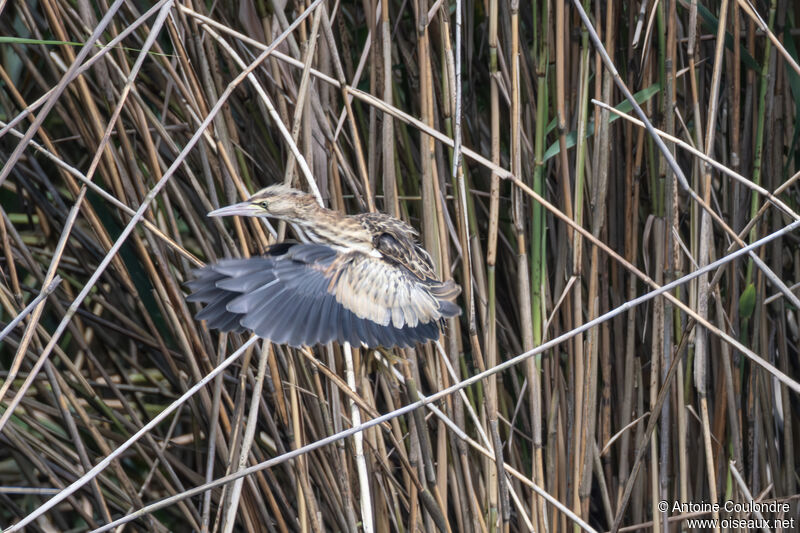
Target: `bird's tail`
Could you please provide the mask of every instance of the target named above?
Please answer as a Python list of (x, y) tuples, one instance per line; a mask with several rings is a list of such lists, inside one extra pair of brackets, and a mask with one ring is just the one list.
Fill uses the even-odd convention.
[(447, 281), (436, 284), (430, 287), (431, 293), (437, 298), (440, 307), (439, 310), (442, 316), (447, 318), (457, 316), (461, 314), (461, 308), (454, 302), (461, 292), (461, 287), (452, 280)]
[(453, 301), (461, 292), (461, 287), (452, 280), (449, 280), (435, 284), (431, 288), (432, 294), (438, 298)]

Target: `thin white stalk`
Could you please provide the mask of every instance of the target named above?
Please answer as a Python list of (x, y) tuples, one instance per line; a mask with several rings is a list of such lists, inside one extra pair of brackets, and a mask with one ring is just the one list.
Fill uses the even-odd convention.
[[(281, 119), (271, 100), (251, 70), (247, 72), (247, 78), (250, 82), (263, 102), (269, 113), (284, 139), (291, 152), (294, 156), (306, 180), (310, 190), (320, 205), (324, 206), (323, 201), (312, 172), (307, 163), (293, 139), (291, 134), (286, 126)], [(236, 62), (238, 66), (244, 70), (248, 67), (236, 51), (218, 34), (208, 26), (203, 26), (206, 31), (210, 34), (231, 57)]]
[[(800, 220), (800, 216), (774, 194), (741, 175), (729, 169), (706, 154), (701, 152), (683, 141), (660, 130), (653, 129), (659, 136), (680, 146), (708, 164), (715, 167), (722, 173), (731, 177), (744, 186), (764, 196), (774, 205), (795, 220)], [(755, 264), (769, 280), (780, 292), (781, 296), (785, 297), (796, 307), (800, 308), (800, 300), (784, 282), (761, 259), (757, 254), (750, 254)], [(592, 102), (598, 106), (611, 112), (639, 126), (644, 126), (643, 122), (619, 111), (615, 110), (606, 104), (593, 99)]]
[(24, 318), (30, 314), (37, 305), (41, 302), (51, 293), (55, 290), (62, 280), (60, 276), (56, 274), (49, 284), (44, 288), (42, 290), (39, 295), (35, 298), (13, 319), (7, 325), (0, 333), (0, 341), (8, 335)]
[[(108, 202), (125, 213), (131, 216), (135, 215), (136, 211), (125, 204), (109, 193), (90, 179), (84, 174), (58, 157), (43, 146), (32, 139), (29, 143), (29, 145), (59, 167), (74, 177)], [(179, 245), (154, 224), (145, 218), (141, 221), (144, 226), (173, 250), (198, 266), (202, 266), (203, 263), (194, 255)], [(22, 139), (24, 134), (15, 128), (9, 128), (8, 131), (15, 136)], [(6, 127), (8, 124), (0, 120), (0, 127)]]
[[(306, 108), (306, 98), (309, 92), (310, 72), (311, 64), (314, 58), (316, 47), (319, 26), (321, 19), (322, 11), (318, 10), (314, 17), (312, 24), (311, 36), (308, 39), (307, 44), (306, 55), (299, 88), (297, 94), (294, 113), (292, 119), (292, 127), (291, 134), (292, 142), (296, 144), (299, 137), (300, 126), (303, 119), (303, 115)], [(284, 183), (291, 186), (291, 181), (294, 174), (296, 159), (290, 157), (287, 162), (286, 168), (284, 172)]]
[(0, 170), (0, 184), (2, 184), (10, 174), (16, 163), (26, 149), (29, 142), (37, 132), (67, 86), (86, 58), (93, 50), (95, 44), (111, 22), (114, 16), (123, 4), (123, 0), (117, 0), (108, 10), (80, 51), (73, 62), (45, 102), (43, 107), (27, 130), (22, 140), (15, 148), (5, 164)]
[[(718, 215), (690, 186), (683, 171), (662, 139), (622, 79), (585, 12), (579, 0), (572, 0), (575, 8), (606, 68), (610, 73), (619, 89), (630, 103), (680, 184), (693, 200), (702, 207), (705, 213), (719, 224), (741, 245), (736, 234), (732, 232)], [(792, 302), (796, 298), (777, 275), (754, 253), (748, 254), (755, 264), (786, 297)], [(703, 231), (707, 232), (711, 231), (710, 222), (706, 223), (704, 214), (701, 224), (701, 246), (707, 241), (708, 237), (704, 236)], [(707, 329), (705, 317), (699, 322)], [(703, 264), (704, 259), (702, 250), (699, 264)], [(702, 307), (706, 302), (698, 302), (698, 307)], [(705, 330), (700, 329), (701, 340)], [(702, 349), (696, 351), (702, 354)]]
[[(155, 13), (160, 10), (164, 3), (172, 0), (161, 0), (141, 16), (124, 27), (117, 36), (106, 44), (98, 43), (102, 46), (97, 53), (68, 75), (65, 73), (64, 79), (69, 83), (94, 65), (98, 61), (111, 51)], [(47, 103), (53, 94), (60, 93), (60, 84), (46, 92), (33, 102), (28, 104), (24, 109), (0, 129), (0, 139), (4, 136), (10, 128), (14, 127), (31, 114)]]
[[(729, 463), (731, 473), (744, 496), (743, 501), (754, 502), (756, 501), (741, 475), (735, 465), (735, 461), (731, 460)], [(760, 520), (761, 524), (770, 523), (765, 520), (763, 515), (757, 507), (754, 510), (755, 516)], [(770, 533), (769, 528), (762, 526), (762, 530), (766, 533)]]
[[(178, 168), (237, 86), (241, 83), (246, 76), (270, 55), (271, 51), (303, 20), (320, 4), (322, 0), (315, 0), (273, 43), (270, 48), (266, 50), (229, 84), (199, 128), (187, 143), (173, 163), (145, 198), (137, 211), (83, 288), (73, 301), (21, 387), (0, 418), (0, 429), (4, 426), (39, 372), (79, 307), (136, 226), (152, 202)], [(243, 347), (186, 393), (177, 401), (172, 404), (121, 446), (73, 483), (20, 521), (3, 531), (18, 531), (71, 495), (101, 472), (116, 458), (178, 406), (201, 388), (212, 377), (223, 370), (238, 357), (243, 348), (255, 341), (258, 337), (252, 337)]]
[[(315, 0), (293, 23), (290, 27), (275, 40), (270, 47), (266, 50), (229, 84), (207, 116), (172, 164), (148, 193), (134, 215), (69, 307), (52, 335), (50, 340), (34, 364), (28, 376), (0, 418), (0, 433), (16, 409), (41, 369), (72, 318), (127, 239), (161, 190), (180, 166), (234, 90), (252, 70), (258, 67), (290, 32), (320, 4), (322, 0)], [(42, 513), (63, 499), (60, 495), (47, 502), (33, 513)], [(82, 188), (79, 199), (85, 194), (86, 188)], [(77, 209), (74, 209), (70, 216), (77, 216)]]
[[(132, 69), (121, 96), (109, 123), (106, 132), (97, 149), (95, 161), (99, 160), (100, 155), (104, 151), (117, 117), (121, 110), (131, 86), (145, 58), (149, 49), (155, 41), (171, 5), (167, 3), (162, 9), (147, 40)], [(86, 188), (82, 187), (78, 194), (62, 229), (60, 237), (43, 282), (44, 285), (49, 285), (55, 275), (72, 232), (86, 194)], [(33, 310), (29, 323), (20, 342), (7, 378), (0, 388), (0, 402), (4, 398), (6, 393), (13, 382), (32, 339), (35, 327), (39, 324), (39, 320), (44, 308), (44, 301)], [(21, 141), (20, 146), (27, 146), (29, 139), (30, 128)], [(86, 176), (90, 181), (96, 167), (94, 162)], [(41, 123), (42, 115), (47, 113), (47, 104), (34, 123)], [(3, 170), (4, 172), (14, 165), (14, 160), (10, 158)], [(0, 419), (0, 431), (1, 431), (8, 418)], [(74, 67), (80, 62), (76, 59)], [(2, 181), (2, 173), (0, 173), (0, 184)]]
[[(485, 442), (483, 446), (469, 437), (463, 430), (437, 407), (431, 403), (425, 406), (460, 438), (485, 455), (488, 459), (495, 460), (496, 454), (492, 445), (481, 425), (475, 412), (462, 388), (459, 392), (470, 415), (479, 431), (481, 438)], [(532, 532), (535, 530), (521, 501), (509, 482), (509, 491), (521, 517), (524, 521), (528, 530)], [(404, 378), (400, 372), (392, 366), (382, 357), (378, 355), (378, 359), (390, 370), (400, 382), (404, 384)], [(449, 372), (455, 381), (458, 380), (439, 342), (435, 341), (438, 350), (448, 367)], [(425, 395), (417, 390), (417, 399), (426, 400)], [(506, 469), (513, 469), (506, 462), (502, 463)]]
[(240, 357), (248, 347), (259, 339), (254, 335), (229, 357), (160, 413), (95, 466), (70, 485), (62, 490), (55, 496), (17, 523), (3, 530), (3, 533), (9, 533), (15, 531), (19, 531), (78, 490), (93, 479), (116, 459), (126, 451), (145, 434), (155, 428), (173, 412)]
[[(353, 435), (355, 451), (355, 457), (359, 478), (362, 524), (364, 533), (372, 533), (373, 529), (373, 523), (371, 499), (369, 485), (369, 479), (363, 445), (363, 432), (359, 431)], [(345, 342), (343, 346), (344, 356), (346, 368), (346, 374), (347, 384), (354, 394), (357, 394), (353, 361), (351, 347), (349, 343)], [(356, 427), (361, 425), (361, 418), (359, 409), (354, 400), (349, 398), (349, 402), (351, 413), (351, 426)]]
[[(461, 381), (436, 393), (361, 424), (353, 425), (349, 428), (248, 468), (149, 505), (98, 529), (94, 533), (108, 530), (185, 499), (226, 484), (244, 476), (267, 469), (328, 445), (442, 399), (453, 393), (470, 386), (490, 376), (517, 365), (531, 357), (549, 350), (587, 330), (622, 314), (702, 275), (723, 266), (772, 241), (800, 228), (800, 221), (796, 221), (774, 232), (699, 269), (645, 294), (628, 301), (600, 316), (548, 341), (533, 349), (510, 358), (495, 366)], [(75, 492), (95, 477), (140, 437), (158, 424), (173, 411), (234, 361), (258, 337), (252, 337), (247, 343), (134, 435), (96, 466), (55, 497), (27, 516), (20, 522), (5, 529), (4, 533), (18, 531)], [(800, 384), (740, 343), (708, 322), (703, 325), (725, 340), (796, 393), (800, 395)]]
[[(223, 376), (219, 374), (215, 380), (213, 390), (212, 409), (209, 419), (208, 442), (205, 479), (208, 483), (213, 477), (216, 454), (216, 444), (220, 423), (219, 419)], [(204, 495), (202, 506), (202, 517), (200, 533), (209, 533), (209, 528), (211, 512), (211, 493), (209, 492)], [(218, 341), (218, 348), (217, 352), (218, 356), (224, 353), (224, 347), (227, 346), (228, 334), (222, 334)]]
[[(237, 471), (245, 468), (248, 460), (250, 449), (252, 445), (257, 425), (258, 411), (260, 403), (268, 356), (268, 349), (262, 349), (260, 356), (255, 385), (252, 392), (251, 403), (247, 419), (247, 424), (240, 454)], [(228, 508), (225, 522), (224, 533), (231, 533), (234, 527), (244, 478), (237, 479), (232, 488), (230, 498), (230, 504)]]
[(788, 52), (783, 45), (778, 39), (776, 35), (771, 31), (766, 23), (763, 19), (748, 1), (742, 0), (737, 0), (739, 5), (746, 14), (755, 22), (771, 41), (778, 51), (782, 54), (783, 58), (792, 68), (796, 72), (800, 75), (800, 66)]
[[(488, 457), (494, 460), (497, 457), (493, 446), (464, 390), (462, 389), (458, 391), (465, 407), (476, 428), (483, 443), (483, 448), (486, 452)], [(517, 508), (519, 515), (525, 523), (528, 531), (535, 531), (527, 513), (512, 484), (507, 480), (508, 489)], [(434, 405), (425, 406), (430, 410), (451, 429), (456, 428), (455, 434), (464, 440), (470, 441), (464, 432), (448, 417)], [(438, 340), (434, 343), (440, 356), (446, 367), (448, 373), (455, 383), (459, 379), (446, 353)], [(404, 376), (394, 367), (389, 365), (387, 361), (376, 352), (376, 357), (390, 370), (400, 382), (404, 384)], [(418, 399), (424, 400), (426, 396), (417, 390)], [(476, 446), (480, 448), (480, 444), (475, 443)], [(510, 466), (504, 462), (505, 467)]]
[[(355, 72), (351, 86), (358, 86), (362, 73), (367, 61), (372, 41), (371, 31), (368, 31), (365, 42), (364, 48)], [(339, 135), (347, 117), (347, 108), (346, 106), (341, 110), (334, 136), (334, 141), (338, 140)], [(382, 7), (380, 0), (376, 7), (376, 16), (375, 25), (377, 26), (380, 21), (380, 15)], [(348, 96), (348, 102), (352, 102), (352, 96)], [(333, 20), (334, 16), (332, 14), (329, 20)], [(338, 80), (336, 85), (339, 85)]]
[[(732, 178), (738, 183), (767, 198), (769, 202), (777, 207), (795, 220), (799, 218), (797, 213), (788, 205), (775, 195), (776, 193), (771, 192), (755, 183), (750, 179), (736, 172), (679, 138), (658, 129), (653, 129), (657, 134), (664, 139), (671, 142), (685, 150), (704, 162), (712, 166), (720, 172)], [(608, 104), (592, 98), (591, 102), (597, 106), (638, 126), (644, 127), (644, 123), (640, 120), (631, 116), (630, 114), (615, 109)]]

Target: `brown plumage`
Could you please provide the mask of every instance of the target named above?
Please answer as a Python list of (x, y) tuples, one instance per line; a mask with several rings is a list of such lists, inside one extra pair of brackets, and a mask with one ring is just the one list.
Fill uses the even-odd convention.
[(196, 279), (187, 284), (193, 292), (187, 300), (207, 303), (196, 317), (208, 321), (208, 326), (226, 331), (251, 331), (274, 342), (296, 346), (322, 344), (332, 341), (369, 346), (407, 346), (437, 338), (442, 319), (460, 315), (460, 309), (454, 302), (461, 289), (451, 280), (441, 282), (435, 274), (430, 256), (418, 243), (416, 230), (404, 222), (382, 213), (346, 215), (319, 206), (311, 195), (277, 184), (259, 191), (247, 201), (210, 212), (209, 216), (263, 216), (281, 219), (292, 225), (302, 243), (284, 242), (270, 247), (264, 256), (247, 259), (229, 259), (196, 271)]

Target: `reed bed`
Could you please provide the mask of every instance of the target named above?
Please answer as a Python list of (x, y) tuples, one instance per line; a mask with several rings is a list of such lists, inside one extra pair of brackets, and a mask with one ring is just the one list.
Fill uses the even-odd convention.
[[(0, 517), (0, 526), (35, 531), (135, 530), (150, 531), (679, 531), (693, 518), (757, 518), (797, 520), (800, 429), (798, 185), (800, 76), (796, 2), (731, 0), (678, 2), (438, 0), (176, 2), (0, 1)], [(330, 207), (352, 213), (380, 209), (415, 225), (441, 276), (461, 283), (463, 316), (449, 321), (440, 342), (409, 349), (345, 351), (338, 345), (296, 350), (241, 335), (209, 331), (183, 297), (194, 267), (226, 257), (256, 255), (292, 231), (253, 219), (208, 219), (205, 213), (278, 181), (320, 193)], [(761, 513), (725, 503), (780, 502)]]

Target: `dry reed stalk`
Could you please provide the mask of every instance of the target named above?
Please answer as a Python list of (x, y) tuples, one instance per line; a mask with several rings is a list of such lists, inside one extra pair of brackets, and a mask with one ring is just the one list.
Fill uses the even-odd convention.
[[(143, 530), (357, 530), (361, 511), (372, 509), (376, 531), (551, 531), (686, 527), (687, 514), (661, 513), (657, 502), (793, 498), (796, 432), (798, 267), (797, 213), (795, 33), (784, 25), (798, 17), (794, 4), (702, 3), (535, 2), (389, 1), (313, 3), (170, 4), (92, 3), (0, 1), (0, 34), (5, 36), (0, 59), (0, 246), (0, 465), (0, 523), (62, 530), (111, 527), (137, 518)], [(383, 209), (418, 226), (442, 276), (462, 284), (464, 316), (449, 323), (438, 346), (353, 353), (351, 386), (336, 373), (348, 365), (340, 348), (294, 350), (268, 345), (253, 354), (248, 337), (213, 333), (194, 319), (181, 285), (200, 262), (258, 254), (283, 232), (249, 221), (208, 220), (206, 212), (294, 174), (299, 163), (300, 185), (343, 212)], [(669, 285), (721, 257), (700, 284)], [(766, 236), (773, 239), (746, 258), (737, 250)], [(362, 431), (363, 460), (354, 460), (353, 431)], [(621, 108), (629, 92), (646, 116)], [(646, 307), (633, 307), (648, 290), (660, 294)], [(687, 375), (688, 364), (699, 368), (698, 381)]]

